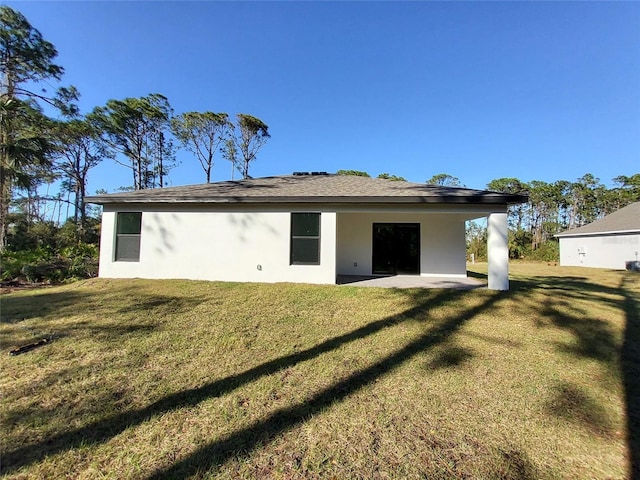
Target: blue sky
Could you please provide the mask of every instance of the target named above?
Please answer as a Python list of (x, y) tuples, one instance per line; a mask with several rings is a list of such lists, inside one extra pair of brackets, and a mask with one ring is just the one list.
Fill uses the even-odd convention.
[[(386, 171), (419, 183), (442, 172), (457, 176), (469, 187), (482, 188), (494, 178), (515, 177), (525, 181), (574, 180), (588, 171), (610, 186), (613, 176), (640, 173), (640, 3), (589, 2), (491, 3), (281, 2), (11, 2), (5, 3), (23, 13), (59, 51), (58, 63), (67, 70), (61, 84), (73, 84), (81, 91), (81, 108), (85, 113), (107, 101), (156, 93), (167, 96), (175, 112), (206, 111), (253, 114), (269, 125), (272, 137), (249, 172), (255, 177), (305, 171), (365, 170), (373, 176)], [(132, 184), (129, 171), (108, 161), (92, 174), (89, 191)], [(198, 162), (186, 151), (179, 152), (180, 165), (170, 175), (171, 185), (202, 183), (205, 178)], [(212, 179), (225, 181), (231, 177), (230, 164), (218, 156)]]

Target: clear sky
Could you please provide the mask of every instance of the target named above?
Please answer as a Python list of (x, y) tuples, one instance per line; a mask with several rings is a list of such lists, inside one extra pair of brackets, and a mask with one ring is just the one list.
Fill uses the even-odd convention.
[[(307, 171), (365, 170), (374, 176), (386, 171), (420, 183), (440, 172), (458, 176), (469, 187), (484, 188), (491, 179), (506, 177), (542, 181), (573, 180), (589, 172), (610, 186), (612, 177), (640, 173), (640, 2), (443, 3), (419, 2), (317, 2), (10, 2), (6, 4), (20, 11), (59, 51), (58, 63), (67, 70), (61, 85), (75, 84), (82, 95), (80, 106), (85, 113), (109, 100), (158, 93), (167, 96), (175, 112), (206, 111), (253, 114), (269, 125), (271, 137), (249, 172), (255, 177)], [(89, 192), (132, 184), (129, 171), (108, 161), (92, 175)], [(169, 175), (172, 186), (203, 182), (205, 178), (198, 162), (186, 151), (179, 152), (180, 165)], [(218, 157), (212, 179), (225, 181), (231, 177), (230, 163)]]

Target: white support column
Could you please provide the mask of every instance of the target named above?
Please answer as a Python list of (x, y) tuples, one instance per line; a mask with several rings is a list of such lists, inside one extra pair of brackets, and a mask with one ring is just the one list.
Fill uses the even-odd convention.
[(337, 212), (323, 211), (321, 215), (321, 264), (323, 273), (323, 281), (318, 283), (336, 284), (337, 252)]
[(508, 234), (507, 213), (494, 213), (489, 215), (488, 220), (488, 243), (487, 247), (488, 253), (488, 288), (494, 290), (509, 290), (508, 267), (509, 258), (508, 245)]

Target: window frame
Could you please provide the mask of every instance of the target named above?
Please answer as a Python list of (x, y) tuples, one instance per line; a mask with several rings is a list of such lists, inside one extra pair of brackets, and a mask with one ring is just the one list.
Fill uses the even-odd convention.
[[(290, 265), (321, 265), (321, 212), (291, 212), (290, 217)], [(306, 262), (294, 260), (294, 245), (297, 240), (317, 240), (317, 250), (316, 261)], [(294, 222), (297, 215), (315, 215), (317, 219), (317, 227), (318, 235), (294, 235)]]
[[(113, 258), (114, 262), (140, 262), (141, 243), (142, 221), (142, 211), (122, 211), (116, 213), (114, 234), (115, 236)], [(132, 214), (138, 214), (140, 217), (140, 229), (139, 233), (119, 233), (118, 229), (120, 222), (120, 215), (130, 215)], [(138, 238), (137, 247), (137, 257), (121, 258), (119, 255), (119, 246), (121, 238)]]

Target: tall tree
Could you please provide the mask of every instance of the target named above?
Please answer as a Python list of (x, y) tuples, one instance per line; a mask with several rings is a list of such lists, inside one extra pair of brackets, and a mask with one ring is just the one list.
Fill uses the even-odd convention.
[[(487, 184), (487, 188), (492, 191), (510, 194), (520, 194), (527, 193), (529, 187), (528, 187), (527, 183), (523, 182), (516, 178), (501, 178), (493, 180)], [(510, 206), (509, 209), (509, 213), (511, 213), (511, 219), (513, 219), (514, 225), (513, 225), (516, 230), (522, 230), (523, 228), (526, 212), (526, 205), (522, 204)]]
[(367, 172), (363, 171), (355, 170), (349, 170), (341, 169), (336, 172), (337, 175), (348, 175), (357, 176), (370, 177), (370, 176)]
[(640, 173), (629, 176), (621, 175), (612, 179), (616, 186), (607, 192), (605, 202), (605, 213), (607, 214), (611, 213), (632, 203), (640, 201)]
[(602, 216), (603, 209), (600, 208), (600, 200), (604, 198), (604, 188), (600, 182), (600, 180), (588, 172), (571, 184), (568, 193), (568, 203), (570, 211), (569, 218), (569, 229), (576, 228), (592, 222)]
[(203, 112), (187, 112), (173, 118), (171, 124), (173, 133), (176, 137), (184, 146), (189, 151), (194, 154), (199, 161), (205, 173), (207, 183), (211, 182), (211, 173), (214, 163), (215, 154), (223, 143), (227, 139), (230, 132), (230, 122), (226, 113)]
[(237, 114), (236, 123), (233, 127), (233, 134), (223, 148), (223, 156), (235, 166), (241, 174), (244, 179), (250, 178), (249, 173), (249, 168), (251, 163), (256, 160), (257, 154), (270, 137), (268, 130), (268, 126), (261, 120), (253, 116), (246, 114)]
[(529, 183), (529, 224), (531, 236), (531, 249), (534, 250), (547, 241), (553, 238), (553, 235), (563, 230), (563, 218), (561, 212), (566, 206), (566, 196), (567, 182), (558, 181), (553, 183), (549, 183), (542, 181), (534, 180)]
[(232, 136), (230, 136), (224, 140), (224, 146), (221, 147), (223, 157), (228, 160), (231, 164), (231, 179), (234, 180), (234, 173), (239, 162), (239, 156), (237, 147), (235, 142)]
[(6, 215), (8, 206), (11, 201), (14, 188), (29, 189), (35, 181), (33, 174), (37, 166), (43, 168), (50, 165), (52, 146), (48, 132), (49, 119), (44, 116), (35, 104), (25, 102), (18, 99), (1, 99), (0, 104), (0, 126), (3, 136), (1, 147), (3, 159), (0, 172), (2, 177), (3, 194), (2, 199), (4, 216)]
[[(523, 257), (531, 242), (529, 234), (525, 228), (525, 224), (528, 205), (524, 204), (510, 205), (508, 211), (508, 220), (510, 228), (508, 241), (510, 255), (513, 259)], [(525, 183), (516, 178), (500, 178), (493, 180), (486, 185), (489, 190), (510, 194), (520, 194), (527, 193), (529, 186)]]
[[(51, 80), (60, 80), (64, 72), (62, 67), (53, 62), (58, 53), (54, 45), (43, 38), (41, 33), (31, 25), (22, 14), (6, 6), (0, 6), (0, 64), (3, 73), (0, 94), (12, 98), (27, 98), (43, 101), (66, 112), (70, 109), (77, 109), (68, 102), (77, 98), (77, 92), (75, 87), (61, 87), (52, 95), (48, 94), (46, 88), (40, 88), (42, 83)], [(32, 87), (38, 87), (38, 92)]]
[(51, 80), (60, 80), (64, 71), (62, 67), (53, 62), (58, 53), (53, 44), (45, 40), (39, 31), (33, 27), (22, 14), (6, 6), (0, 6), (0, 65), (2, 72), (0, 88), (0, 250), (4, 248), (6, 241), (7, 217), (14, 186), (29, 184), (29, 167), (35, 163), (45, 166), (50, 160), (50, 148), (48, 140), (47, 120), (38, 107), (37, 102), (43, 101), (66, 112), (71, 111), (68, 101), (77, 98), (76, 88), (61, 88), (53, 95), (48, 95), (45, 89), (41, 88), (42, 83)]
[(474, 220), (470, 221), (467, 221), (465, 225), (465, 235), (466, 239), (467, 253), (474, 256), (474, 259), (486, 259), (487, 255), (487, 229), (486, 220)]
[(377, 176), (377, 178), (382, 179), (386, 179), (394, 181), (405, 181), (407, 180), (403, 177), (394, 175), (387, 173), (382, 173)]
[(89, 171), (100, 163), (108, 154), (106, 146), (95, 126), (84, 119), (75, 118), (64, 122), (58, 122), (55, 128), (57, 168), (63, 176), (63, 187), (73, 194), (73, 215), (79, 239), (83, 239), (86, 228), (86, 219), (87, 215), (84, 200), (86, 192)]
[(151, 162), (152, 168), (147, 170), (146, 177), (147, 188), (162, 187), (166, 185), (165, 181), (169, 173), (176, 165), (175, 155), (176, 149), (171, 138), (165, 135), (165, 128), (158, 130), (152, 135), (151, 152)]
[(95, 127), (103, 132), (103, 138), (115, 152), (125, 157), (126, 162), (115, 156), (116, 162), (131, 170), (134, 190), (146, 189), (164, 185), (164, 179), (174, 164), (175, 155), (170, 141), (167, 136), (173, 111), (166, 97), (159, 94), (151, 94), (145, 97), (135, 98), (126, 98), (122, 100), (109, 100), (105, 107), (96, 107), (87, 118)]
[(424, 182), (430, 185), (442, 186), (451, 187), (464, 187), (459, 178), (445, 173), (441, 173), (435, 175), (429, 179)]

